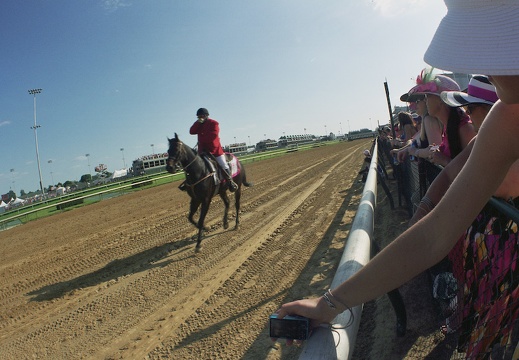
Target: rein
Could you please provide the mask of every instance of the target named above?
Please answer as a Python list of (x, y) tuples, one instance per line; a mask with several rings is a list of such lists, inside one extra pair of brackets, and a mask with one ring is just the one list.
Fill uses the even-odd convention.
[[(192, 188), (206, 179), (214, 175), (217, 172), (210, 172), (209, 174), (195, 182), (195, 183), (191, 184), (187, 183), (187, 177), (185, 181), (186, 185)], [(187, 169), (190, 166), (196, 161), (198, 156), (200, 156), (196, 152), (195, 155), (193, 159), (190, 163), (185, 166), (182, 165), (182, 169), (188, 174)], [(182, 150), (177, 151), (177, 155), (174, 160), (173, 158), (174, 163), (178, 163), (179, 161), (180, 153), (186, 151), (182, 148), (181, 147)], [(179, 141), (177, 146), (183, 145), (183, 143)]]
[(186, 186), (188, 186), (192, 188), (206, 179), (214, 175), (215, 173), (216, 172), (211, 172), (213, 173), (210, 173), (204, 177), (200, 179), (194, 183), (192, 184), (187, 183), (187, 178), (186, 181)]

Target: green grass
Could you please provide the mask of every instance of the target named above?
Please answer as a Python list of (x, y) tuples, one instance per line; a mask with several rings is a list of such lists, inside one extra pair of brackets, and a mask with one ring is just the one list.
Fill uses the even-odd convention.
[[(95, 203), (111, 197), (142, 190), (147, 189), (180, 180), (184, 178), (184, 172), (173, 174), (163, 171), (158, 173), (129, 178), (118, 182), (101, 185), (61, 196), (41, 202), (28, 205), (0, 214), (0, 230), (6, 227), (6, 225), (19, 222), (24, 223), (66, 211), (70, 211), (77, 208)], [(283, 148), (260, 153), (248, 154), (239, 156), (240, 162), (245, 164), (286, 155), (289, 149)], [(339, 141), (330, 141), (325, 143), (301, 145), (298, 147), (298, 151), (306, 151), (318, 146), (334, 145)], [(84, 203), (80, 204), (67, 206), (58, 211), (57, 207), (61, 203), (77, 200), (82, 198)]]

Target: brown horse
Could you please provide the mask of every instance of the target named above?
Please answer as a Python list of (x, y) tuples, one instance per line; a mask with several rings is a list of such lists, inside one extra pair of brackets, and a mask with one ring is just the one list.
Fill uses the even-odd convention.
[[(185, 184), (187, 192), (191, 198), (190, 209), (188, 217), (189, 221), (198, 228), (197, 244), (195, 250), (200, 252), (204, 230), (208, 230), (204, 227), (204, 222), (213, 196), (218, 194), (223, 201), (225, 207), (224, 211), (223, 224), (224, 229), (229, 228), (228, 217), (228, 213), (230, 201), (227, 195), (228, 185), (224, 177), (219, 175), (218, 166), (214, 158), (209, 154), (206, 160), (194, 150), (180, 141), (176, 133), (174, 139), (168, 139), (169, 143), (168, 155), (166, 170), (171, 173), (174, 173), (175, 165), (180, 164), (184, 171), (186, 179)], [(248, 187), (253, 185), (246, 181), (246, 175), (244, 167), (234, 155), (226, 153), (227, 161), (236, 160), (237, 171), (233, 178), (238, 187), (234, 193), (235, 197), (236, 218), (235, 229), (239, 228), (239, 215), (242, 184)], [(199, 218), (197, 223), (193, 217), (201, 204), (201, 210)]]

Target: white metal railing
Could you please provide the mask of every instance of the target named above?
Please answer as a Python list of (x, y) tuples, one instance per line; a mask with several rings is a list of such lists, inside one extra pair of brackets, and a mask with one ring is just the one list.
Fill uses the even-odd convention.
[[(339, 266), (331, 284), (332, 289), (349, 278), (366, 264), (370, 260), (371, 244), (374, 228), (374, 215), (376, 206), (377, 188), (377, 169), (378, 155), (376, 150), (379, 146), (375, 143), (372, 158), (362, 197), (351, 228)], [(363, 305), (352, 308), (352, 312), (347, 311), (335, 317), (334, 322), (340, 329), (316, 328), (306, 343), (299, 359), (305, 360), (324, 359), (350, 359), (353, 353), (360, 322)]]

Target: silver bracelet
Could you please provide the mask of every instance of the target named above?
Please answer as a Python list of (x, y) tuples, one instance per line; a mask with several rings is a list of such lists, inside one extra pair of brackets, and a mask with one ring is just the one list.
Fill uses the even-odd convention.
[(328, 296), (329, 289), (327, 293), (326, 291), (323, 295), (323, 297), (328, 306), (333, 309), (337, 309), (335, 305), (334, 303), (333, 305), (333, 303)]
[[(341, 307), (345, 309), (340, 312), (342, 312), (350, 308), (346, 306), (340, 301), (337, 298), (336, 299), (329, 288), (328, 291), (323, 294), (323, 299), (324, 297), (325, 301), (330, 308), (335, 309), (340, 311), (334, 303), (334, 301), (340, 306)], [(334, 300), (333, 302), (332, 299)]]
[[(342, 327), (338, 327), (331, 325), (332, 330), (333, 329), (343, 329), (353, 324), (354, 320), (354, 316), (353, 312), (351, 308), (346, 306), (341, 302), (335, 298), (331, 292), (330, 288), (328, 291), (323, 294), (323, 297), (328, 306), (332, 309), (339, 311), (339, 313), (343, 313), (344, 311), (348, 310), (350, 314), (350, 319), (348, 323)], [(338, 309), (336, 305), (331, 301), (332, 297), (336, 302), (336, 303), (344, 308), (342, 311)]]
[(429, 197), (425, 196), (421, 199), (421, 202), (429, 208), (429, 211), (433, 209), (434, 209), (435, 205)]

